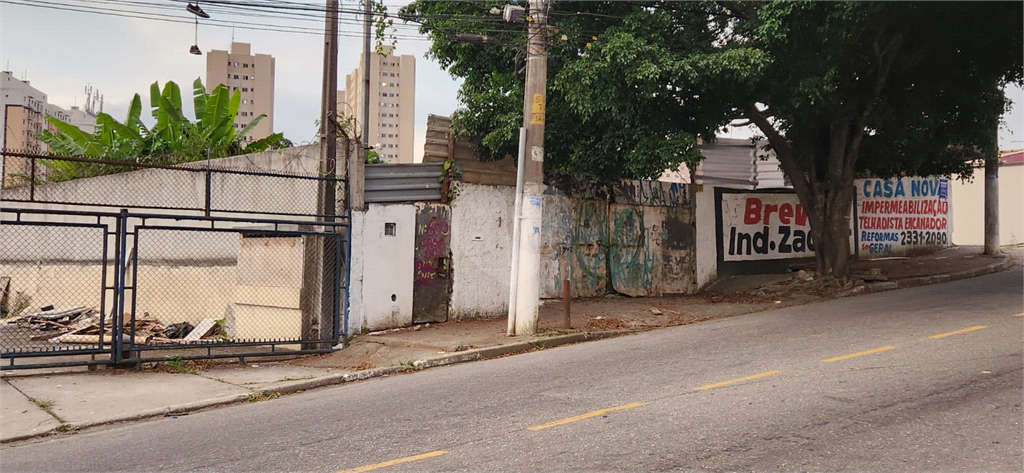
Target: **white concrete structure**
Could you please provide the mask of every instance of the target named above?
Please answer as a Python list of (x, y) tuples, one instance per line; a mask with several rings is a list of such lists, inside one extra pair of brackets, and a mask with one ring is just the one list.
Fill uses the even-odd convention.
[(449, 313), (452, 319), (461, 319), (488, 316), (492, 317), (507, 312), (510, 277), (511, 246), (514, 220), (513, 207), (515, 189), (511, 187), (488, 186), (460, 183), (458, 203), (452, 207), (451, 226), (451, 247), (453, 263), (453, 289)]
[[(388, 163), (413, 163), (413, 157), (416, 69), (414, 55), (395, 55), (392, 46), (384, 46), (384, 55), (373, 53), (370, 62), (370, 96), (369, 127), (370, 137), (364, 142), (374, 147), (381, 159)], [(363, 70), (364, 58), (361, 54), (358, 67), (345, 77), (345, 89), (338, 92), (338, 115), (354, 117), (357, 123), (356, 132), (361, 135), (363, 116)]]
[[(975, 168), (972, 182), (967, 182), (954, 178), (951, 182), (951, 197), (953, 225), (952, 242), (957, 245), (984, 245), (984, 167)], [(1024, 243), (1024, 203), (1024, 164), (1002, 164), (999, 169), (999, 221), (1000, 245), (1007, 245)]]
[(226, 86), (232, 94), (237, 90), (241, 95), (241, 101), (235, 123), (236, 132), (240, 130), (255, 118), (262, 114), (266, 115), (242, 140), (247, 141), (255, 141), (266, 137), (274, 133), (275, 58), (267, 54), (252, 54), (250, 43), (231, 42), (230, 51), (212, 50), (207, 53), (207, 71), (205, 85), (209, 93), (221, 83)]
[(68, 119), (64, 120), (68, 123), (78, 128), (84, 132), (90, 134), (94, 133), (96, 128), (96, 115), (88, 112), (77, 106), (73, 106), (65, 112), (68, 114)]
[[(412, 323), (416, 208), (414, 204), (370, 204), (365, 212), (355, 212), (353, 218), (353, 231), (352, 244), (353, 252), (350, 288), (352, 294), (349, 321), (350, 334), (406, 326)], [(385, 234), (385, 224), (394, 224), (395, 235)]]

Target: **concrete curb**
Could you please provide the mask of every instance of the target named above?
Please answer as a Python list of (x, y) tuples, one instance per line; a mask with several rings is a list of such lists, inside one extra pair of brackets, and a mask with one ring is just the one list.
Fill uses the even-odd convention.
[(412, 367), (420, 369), (472, 361), (493, 358), (515, 353), (554, 347), (563, 345), (595, 340), (636, 333), (634, 330), (618, 330), (616, 331), (588, 332), (581, 332), (524, 342), (520, 342), (504, 345), (472, 349), (455, 353), (423, 358), (415, 361)]
[[(73, 430), (77, 430), (129, 421), (135, 421), (177, 414), (183, 414), (208, 408), (246, 402), (254, 393), (266, 396), (289, 394), (349, 382), (381, 377), (428, 368), (492, 358), (539, 349), (596, 340), (637, 333), (635, 330), (618, 330), (616, 331), (588, 332), (575, 333), (530, 341), (468, 350), (462, 352), (422, 358), (408, 365), (401, 365), (373, 368), (356, 372), (326, 376), (313, 379), (289, 382), (274, 387), (251, 391), (253, 393), (224, 396), (217, 398), (180, 404), (138, 412), (118, 417), (78, 423), (74, 422), (63, 424)], [(16, 436), (0, 439), (0, 443), (7, 443), (54, 435), (61, 432), (62, 426), (45, 432)]]
[(948, 282), (1001, 272), (1007, 270), (1013, 265), (1013, 261), (1009, 254), (1002, 254), (1001, 260), (986, 266), (980, 268), (948, 274), (925, 276), (904, 279), (893, 281), (879, 282), (866, 285), (866, 292), (874, 293), (897, 289), (901, 289)]

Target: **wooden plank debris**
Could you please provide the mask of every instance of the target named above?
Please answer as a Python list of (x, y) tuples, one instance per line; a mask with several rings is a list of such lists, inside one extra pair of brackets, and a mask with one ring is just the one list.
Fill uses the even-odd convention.
[(217, 327), (217, 321), (211, 318), (205, 318), (187, 335), (183, 338), (185, 342), (196, 342), (213, 334)]

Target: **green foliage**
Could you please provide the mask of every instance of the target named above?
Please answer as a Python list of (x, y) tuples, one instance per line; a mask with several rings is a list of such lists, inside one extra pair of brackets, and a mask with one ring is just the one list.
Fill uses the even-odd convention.
[[(550, 20), (552, 27), (549, 37), (547, 111), (545, 130), (545, 173), (550, 174), (571, 174), (582, 180), (595, 180), (608, 183), (624, 178), (650, 178), (683, 162), (696, 163), (701, 156), (692, 149), (697, 134), (709, 135), (726, 119), (707, 113), (694, 117), (673, 107), (676, 100), (691, 93), (690, 89), (669, 90), (667, 81), (681, 69), (695, 64), (675, 64), (668, 53), (673, 46), (686, 43), (691, 35), (674, 36), (671, 32), (658, 32), (659, 26), (671, 26), (666, 15), (657, 16), (661, 25), (645, 24), (660, 8), (685, 9), (689, 6), (643, 2), (559, 2)], [(430, 54), (453, 75), (465, 79), (458, 95), (463, 106), (453, 114), (453, 127), (460, 136), (477, 142), (480, 159), (493, 160), (518, 153), (518, 129), (522, 123), (526, 33), (524, 25), (506, 23), (487, 11), (493, 7), (501, 7), (507, 2), (420, 2), (414, 2), (402, 10), (402, 16), (422, 21), (433, 42)], [(484, 33), (493, 40), (487, 44), (464, 44), (453, 42), (457, 33)], [(606, 94), (609, 86), (626, 78), (630, 84), (628, 93)], [(635, 35), (671, 39), (671, 44), (646, 43)], [(627, 64), (639, 64), (630, 76), (619, 74)], [(707, 31), (693, 33), (697, 36), (707, 35)], [(673, 70), (663, 70), (666, 65), (672, 65)]]
[[(245, 128), (237, 131), (233, 126), (240, 102), (240, 91), (230, 93), (224, 85), (218, 85), (209, 95), (198, 77), (193, 84), (193, 101), (196, 119), (193, 123), (183, 115), (180, 88), (173, 82), (167, 82), (162, 91), (156, 82), (150, 86), (150, 100), (151, 114), (157, 121), (151, 129), (141, 121), (142, 106), (141, 97), (135, 93), (124, 123), (119, 122), (106, 113), (97, 114), (97, 130), (90, 135), (51, 116), (45, 117), (60, 133), (45, 131), (38, 138), (49, 145), (55, 154), (107, 161), (120, 161), (145, 164), (171, 165), (211, 158), (215, 158), (262, 151), (286, 142), (280, 133), (245, 144), (241, 140), (265, 115), (260, 115), (249, 122)], [(131, 167), (108, 164), (45, 160), (51, 180), (58, 181), (129, 171)]]
[[(650, 178), (682, 162), (694, 165), (701, 157), (693, 150), (694, 137), (713, 139), (716, 132), (735, 119), (748, 119), (764, 133), (809, 214), (821, 272), (845, 277), (848, 225), (844, 219), (852, 197), (852, 181), (857, 175), (970, 174), (971, 160), (994, 157), (997, 120), (1006, 105), (1001, 89), (1007, 82), (1023, 83), (1021, 2), (556, 2), (550, 15), (545, 173), (609, 182), (622, 178)], [(422, 22), (433, 43), (430, 54), (453, 75), (464, 79), (459, 96), (463, 106), (453, 115), (453, 126), (459, 135), (476, 141), (483, 160), (516, 153), (518, 128), (522, 122), (525, 27), (506, 23), (487, 12), (505, 2), (447, 2), (417, 1), (403, 9), (403, 15)], [(456, 33), (483, 33), (493, 38), (491, 44), (460, 44), (453, 41)]]

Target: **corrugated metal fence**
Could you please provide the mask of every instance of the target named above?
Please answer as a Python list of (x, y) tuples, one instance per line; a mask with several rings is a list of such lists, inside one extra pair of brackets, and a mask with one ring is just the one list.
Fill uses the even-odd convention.
[(370, 203), (388, 203), (428, 201), (441, 201), (441, 178), (444, 173), (443, 163), (420, 163), (418, 164), (379, 164), (365, 165), (365, 202)]

